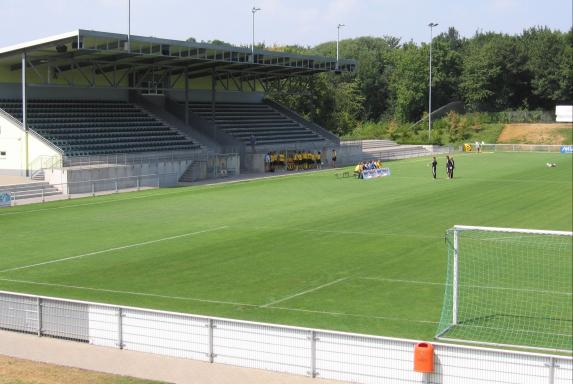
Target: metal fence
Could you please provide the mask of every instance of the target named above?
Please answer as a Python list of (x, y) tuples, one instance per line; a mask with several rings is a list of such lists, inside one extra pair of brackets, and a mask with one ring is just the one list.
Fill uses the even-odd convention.
[(8, 330), (72, 340), (96, 345), (232, 365), (358, 383), (422, 383), (445, 384), (453, 383), (476, 384), (480, 383), (561, 384), (572, 383), (573, 367), (572, 357), (544, 354), (530, 353), (435, 343), (435, 372), (430, 374), (413, 372), (413, 353), (416, 341), (234, 320), (52, 298), (0, 291), (0, 328)]
[(96, 196), (104, 194), (117, 193), (124, 191), (137, 191), (142, 189), (157, 188), (164, 186), (169, 186), (177, 184), (178, 180), (178, 173), (168, 173), (166, 174), (148, 174), (124, 177), (99, 179), (50, 184), (46, 183), (28, 184), (22, 189), (10, 189), (10, 187), (0, 187), (0, 193), (4, 192), (9, 193), (11, 197), (12, 205), (17, 205), (21, 203), (25, 200), (28, 202), (42, 202), (91, 196)]
[(533, 144), (481, 144), (481, 150), (485, 152), (555, 152), (560, 153), (562, 146), (560, 145), (555, 145)]

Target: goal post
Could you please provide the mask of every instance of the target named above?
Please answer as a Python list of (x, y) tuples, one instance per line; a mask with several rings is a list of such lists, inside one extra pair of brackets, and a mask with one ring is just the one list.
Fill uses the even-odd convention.
[(447, 276), (442, 310), (436, 338), (442, 340), (453, 340), (479, 344), (565, 351), (569, 352), (573, 349), (572, 266), (572, 232), (510, 228), (466, 226), (457, 225), (446, 232), (446, 239), (448, 250)]

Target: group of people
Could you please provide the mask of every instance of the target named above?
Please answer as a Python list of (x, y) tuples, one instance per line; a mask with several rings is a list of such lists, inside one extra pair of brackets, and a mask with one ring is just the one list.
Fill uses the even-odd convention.
[[(453, 179), (454, 175), (455, 163), (453, 157), (454, 156), (450, 157), (448, 154), (446, 157), (446, 170), (448, 179)], [(435, 180), (437, 176), (437, 167), (438, 163), (437, 162), (436, 157), (433, 157), (433, 160), (431, 164), (433, 177)]]
[(356, 165), (355, 170), (354, 168), (354, 173), (358, 178), (362, 178), (363, 176), (362, 172), (365, 170), (379, 169), (382, 168), (382, 162), (379, 160), (371, 160), (369, 161), (364, 161)]
[(317, 169), (321, 167), (322, 161), (322, 156), (320, 151), (316, 152), (304, 151), (292, 151), (286, 152), (282, 151), (280, 152), (270, 152), (266, 154), (264, 158), (265, 166), (265, 171), (269, 172), (273, 172), (276, 170), (296, 170)]

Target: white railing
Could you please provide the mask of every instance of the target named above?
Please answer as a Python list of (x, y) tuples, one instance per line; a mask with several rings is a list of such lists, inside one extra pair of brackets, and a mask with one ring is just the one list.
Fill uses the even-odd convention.
[(118, 193), (122, 191), (137, 191), (142, 189), (157, 188), (164, 186), (171, 186), (177, 184), (179, 175), (176, 173), (167, 173), (163, 174), (147, 174), (115, 178), (95, 179), (84, 181), (77, 181), (65, 183), (58, 183), (50, 184), (46, 183), (30, 184), (26, 184), (24, 188), (6, 186), (4, 187), (0, 186), (0, 193), (5, 192), (11, 194), (12, 205), (19, 205), (25, 200), (29, 202), (42, 202), (102, 195), (103, 194)]
[(435, 368), (432, 374), (413, 372), (413, 352), (417, 341), (251, 322), (62, 299), (0, 291), (0, 329), (9, 330), (72, 340), (97, 345), (205, 361), (357, 383), (453, 383), (476, 384), (480, 383), (563, 384), (572, 382), (573, 364), (572, 357), (435, 343)]
[(562, 147), (561, 145), (530, 144), (482, 144), (480, 149), (484, 152), (556, 152), (560, 152)]

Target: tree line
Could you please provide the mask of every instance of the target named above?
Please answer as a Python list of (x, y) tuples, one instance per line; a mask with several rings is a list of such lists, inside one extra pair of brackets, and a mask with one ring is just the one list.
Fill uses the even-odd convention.
[[(553, 110), (558, 102), (571, 102), (573, 85), (573, 28), (567, 32), (552, 30), (546, 27), (536, 27), (525, 30), (520, 35), (510, 35), (491, 32), (479, 32), (470, 38), (461, 37), (457, 30), (452, 27), (434, 38), (432, 50), (433, 59), (432, 102), (433, 110), (453, 101), (463, 101), (467, 111), (491, 112), (513, 110)], [(362, 37), (340, 41), (341, 56), (358, 60), (356, 73), (344, 74), (323, 73), (312, 77), (305, 89), (271, 92), (267, 95), (339, 135), (347, 135), (361, 125), (376, 122), (412, 123), (424, 117), (428, 107), (429, 61), (429, 43), (402, 42), (398, 37), (385, 36), (381, 37)], [(328, 42), (312, 47), (291, 46), (279, 47), (283, 51), (295, 53), (335, 56), (337, 42)]]

